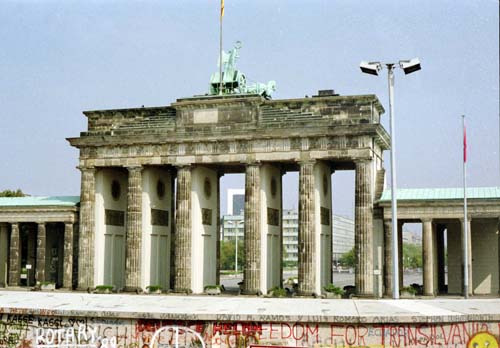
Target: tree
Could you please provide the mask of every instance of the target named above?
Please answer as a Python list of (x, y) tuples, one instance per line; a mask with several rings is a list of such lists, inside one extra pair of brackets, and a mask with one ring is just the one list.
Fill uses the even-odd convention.
[(340, 262), (343, 266), (354, 267), (356, 262), (355, 255), (355, 249), (354, 246), (351, 250), (341, 255), (339, 262), (340, 260)]
[(422, 246), (418, 244), (403, 243), (403, 268), (409, 268), (413, 269), (422, 267)]
[[(221, 270), (235, 270), (235, 255), (236, 253), (235, 242), (233, 239), (228, 241), (220, 241), (220, 266)], [(243, 240), (239, 239), (238, 242), (238, 270), (242, 270), (242, 266), (244, 263), (244, 245)]]
[(8, 190), (0, 191), (0, 197), (23, 197), (28, 196), (27, 194), (23, 193), (21, 189), (14, 190), (10, 190), (6, 189)]

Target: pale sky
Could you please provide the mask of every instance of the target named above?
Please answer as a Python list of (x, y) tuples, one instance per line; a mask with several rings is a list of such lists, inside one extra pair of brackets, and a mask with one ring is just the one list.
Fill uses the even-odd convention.
[[(395, 110), (397, 133), (398, 187), (458, 187), (462, 185), (462, 155), (461, 114), (467, 115), (469, 156), (468, 183), (472, 186), (500, 186), (499, 149), (499, 3), (495, 0), (346, 1), (328, 0), (235, 1), (225, 0), (224, 49), (229, 50), (237, 39), (244, 42), (238, 66), (250, 80), (262, 82), (276, 79), (278, 88), (273, 99), (311, 96), (321, 89), (333, 89), (342, 95), (376, 94), (386, 109), (383, 122), (388, 130), (388, 96), (386, 71), (378, 77), (362, 74), (358, 67), (361, 60), (379, 60), (383, 62), (419, 57), (422, 63), (422, 70), (406, 77), (401, 70), (396, 71)], [(0, 100), (1, 104), (0, 131), (0, 190), (20, 188), (31, 195), (79, 195), (81, 173), (76, 169), (78, 153), (64, 138), (74, 137), (86, 129), (86, 119), (81, 112), (85, 110), (167, 105), (179, 98), (206, 93), (211, 72), (217, 71), (219, 28), (219, 1), (102, 1), (1, 1), (0, 6)], [(334, 173), (334, 213), (352, 215), (353, 195), (353, 172)], [(285, 178), (285, 208), (296, 206), (297, 176), (289, 173)], [(222, 181), (222, 200), (225, 201), (225, 187), (243, 188), (243, 176), (225, 176)], [(385, 166), (389, 172), (389, 159), (387, 151)]]

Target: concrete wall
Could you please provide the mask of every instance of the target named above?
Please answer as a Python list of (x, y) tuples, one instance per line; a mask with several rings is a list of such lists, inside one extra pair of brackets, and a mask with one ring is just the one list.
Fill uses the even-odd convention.
[(316, 255), (316, 268), (315, 272), (316, 276), (315, 292), (318, 294), (322, 293), (322, 287), (332, 282), (332, 201), (331, 168), (322, 161), (314, 165), (314, 182), (315, 190), (314, 194), (315, 204), (314, 203), (315, 210), (314, 214), (316, 229), (315, 227)]
[[(144, 289), (150, 285), (161, 285), (163, 289), (169, 289), (170, 285), (170, 261), (173, 219), (174, 219), (172, 205), (172, 187), (173, 177), (169, 171), (161, 168), (145, 168), (142, 173), (142, 186), (143, 188), (142, 199), (142, 277), (141, 284)], [(154, 210), (154, 214), (162, 213), (164, 220), (156, 221), (157, 217), (152, 218), (152, 210)]]
[(9, 226), (6, 224), (0, 224), (0, 287), (4, 287), (7, 285), (8, 275), (8, 257), (9, 249), (8, 251), (9, 243)]
[[(125, 235), (127, 200), (127, 175), (124, 171), (108, 169), (97, 170), (95, 187), (96, 191), (95, 200), (95, 257), (94, 255), (95, 265), (94, 276), (95, 282), (94, 286), (101, 285), (113, 285), (118, 288), (122, 288), (124, 284), (125, 260)], [(115, 212), (123, 212), (124, 216), (124, 226), (106, 225), (105, 216), (105, 210), (111, 210)], [(119, 198), (112, 198), (111, 187), (114, 180), (119, 184), (120, 189)]]
[(498, 294), (499, 288), (499, 251), (498, 219), (473, 219), (471, 223), (472, 264), (472, 275), (473, 279), (472, 284), (474, 294)]
[(191, 269), (192, 289), (194, 293), (202, 293), (206, 285), (216, 285), (217, 260), (216, 256), (217, 240), (217, 206), (219, 198), (217, 194), (219, 182), (217, 173), (213, 170), (202, 166), (193, 168), (191, 176), (192, 184), (192, 206), (191, 210), (192, 222), (192, 246), (191, 259), (192, 265)]
[[(281, 259), (281, 249), (282, 247), (280, 238), (282, 221), (281, 202), (282, 198), (281, 171), (279, 167), (268, 164), (264, 164), (260, 169), (261, 196), (260, 200), (261, 228), (261, 244), (260, 248), (261, 254), (261, 290), (264, 295), (272, 288), (280, 285), (281, 275), (280, 269)], [(276, 218), (277, 213), (278, 221), (270, 221)], [(273, 196), (273, 191), (272, 186), (275, 186), (275, 191)]]
[[(76, 311), (75, 315), (61, 316), (55, 315), (51, 316), (34, 314), (22, 310), (22, 314), (0, 314), (0, 346), (5, 347), (14, 347), (23, 346), (35, 348), (51, 347), (57, 348), (85, 346), (91, 348), (147, 348), (160, 346), (167, 347), (198, 347), (223, 348), (234, 347), (243, 348), (252, 346), (257, 347), (363, 347), (367, 348), (396, 347), (426, 348), (433, 347), (472, 347), (475, 341), (474, 335), (480, 332), (488, 332), (487, 337), (491, 340), (498, 339), (500, 324), (493, 321), (456, 322), (452, 323), (427, 322), (421, 323), (404, 323), (392, 322), (388, 323), (310, 322), (301, 322), (282, 320), (271, 320), (262, 319), (250, 321), (236, 319), (220, 320), (197, 320), (193, 318), (181, 320), (175, 315), (165, 314), (166, 320), (116, 317), (84, 316)], [(54, 310), (45, 310), (50, 313)]]

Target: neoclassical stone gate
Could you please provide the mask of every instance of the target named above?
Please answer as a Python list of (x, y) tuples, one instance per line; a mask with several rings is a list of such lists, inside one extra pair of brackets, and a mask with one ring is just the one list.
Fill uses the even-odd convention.
[(374, 280), (374, 274), (381, 274), (382, 258), (376, 250), (382, 249), (383, 237), (374, 234), (373, 204), (383, 190), (382, 152), (388, 148), (389, 136), (380, 123), (380, 115), (385, 111), (375, 95), (351, 96), (324, 95), (310, 98), (279, 100), (267, 100), (257, 95), (234, 95), (230, 96), (204, 96), (181, 99), (166, 107), (89, 111), (84, 113), (88, 119), (88, 130), (68, 141), (80, 150), (79, 167), (82, 173), (81, 194), (78, 288), (83, 289), (109, 283), (129, 291), (155, 284), (175, 291), (201, 293), (204, 286), (218, 283), (218, 244), (220, 227), (219, 178), (226, 173), (245, 173), (245, 245), (244, 292), (249, 294), (263, 292), (281, 283), (282, 225), (282, 175), (288, 171), (299, 171), (299, 292), (304, 295), (319, 294), (323, 285), (331, 281), (331, 199), (332, 195), (331, 174), (339, 170), (355, 170), (355, 239), (357, 264), (355, 285), (359, 295), (371, 296), (381, 292), (379, 282)]

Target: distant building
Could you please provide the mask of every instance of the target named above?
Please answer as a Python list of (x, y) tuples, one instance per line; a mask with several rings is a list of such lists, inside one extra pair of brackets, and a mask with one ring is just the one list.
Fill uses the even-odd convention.
[(422, 237), (420, 233), (409, 231), (404, 231), (403, 236), (402, 234), (403, 243), (410, 244), (421, 245), (422, 243)]
[(244, 195), (245, 193), (244, 189), (228, 189), (227, 194), (227, 214), (230, 215), (243, 215), (244, 211), (245, 197)]
[[(343, 253), (350, 251), (354, 245), (354, 221), (349, 218), (333, 215), (333, 262), (337, 262)], [(283, 247), (284, 261), (298, 262), (298, 232), (299, 228), (298, 217), (298, 212), (294, 210), (283, 210)], [(225, 215), (221, 224), (222, 228), (221, 238), (225, 241), (234, 241), (236, 237), (242, 241), (244, 237), (244, 215)]]

